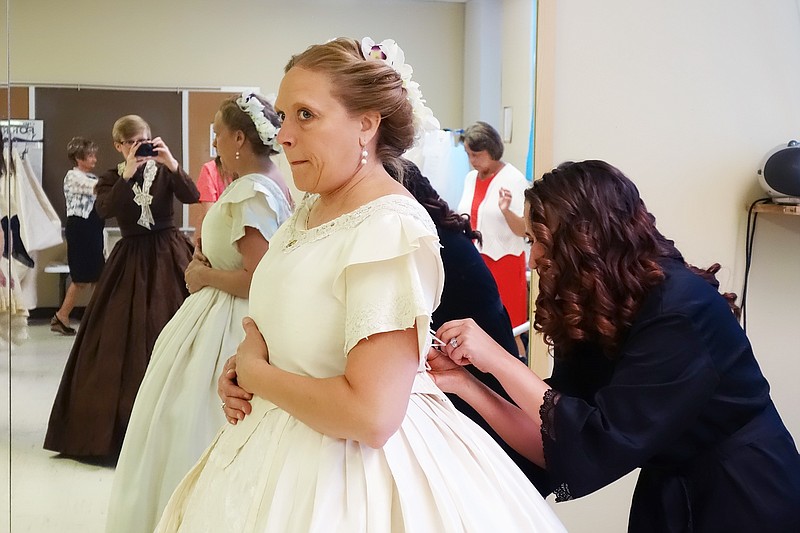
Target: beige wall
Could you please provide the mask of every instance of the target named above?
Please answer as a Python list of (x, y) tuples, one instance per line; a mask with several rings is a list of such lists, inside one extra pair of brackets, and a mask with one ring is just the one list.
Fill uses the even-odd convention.
[[(753, 3), (749, 0), (642, 2), (634, 0), (541, 0), (537, 92), (537, 165), (541, 170), (566, 159), (602, 158), (620, 167), (635, 180), (663, 232), (674, 239), (689, 261), (702, 265), (717, 261), (724, 265), (721, 279), (725, 289), (741, 292), (744, 264), (745, 205), (761, 195), (755, 173), (765, 153), (778, 144), (800, 136), (800, 69), (796, 68), (800, 34), (796, 0)], [(311, 43), (339, 35), (393, 37), (402, 45), (431, 107), (446, 127), (461, 127), (469, 111), (463, 107), (464, 63), (464, 4), (414, 1), (395, 3), (344, 1), (293, 2), (290, 7), (273, 2), (223, 3), (204, 0), (167, 2), (139, 1), (135, 11), (114, 2), (12, 0), (11, 81), (173, 86), (260, 86), (264, 92), (275, 91), (286, 58)], [(765, 215), (759, 219), (749, 299), (749, 333), (776, 402), (794, 436), (800, 435), (800, 411), (792, 383), (800, 371), (796, 330), (800, 313), (800, 217)], [(514, 137), (505, 157), (516, 166), (525, 167), (528, 112), (525, 106), (532, 88), (526, 77), (531, 1), (503, 0), (501, 104), (514, 107)], [(624, 531), (635, 474), (589, 497), (554, 506), (571, 531)], [(121, 32), (126, 20), (136, 31)]]
[(513, 115), (512, 142), (506, 143), (503, 159), (524, 172), (528, 153), (533, 87), (532, 67), (533, 63), (532, 51), (533, 15), (535, 0), (467, 0), (466, 5), (464, 54), (463, 128), (479, 120), (487, 122), (502, 133), (504, 124), (503, 107), (511, 107)]
[[(138, 87), (260, 87), (264, 94), (276, 93), (287, 59), (311, 44), (339, 36), (370, 37), (376, 40), (395, 39), (402, 47), (427, 100), (443, 127), (461, 128), (463, 101), (463, 80), (464, 4), (457, 2), (326, 0), (222, 2), (209, 0), (141, 1), (131, 4), (93, 0), (54, 2), (47, 0), (12, 0), (10, 23), (10, 66), (12, 83), (99, 85)], [(58, 306), (57, 275), (39, 274), (39, 307)], [(63, 246), (42, 252), (41, 264), (64, 259), (66, 252)], [(291, 175), (282, 157), (278, 160), (287, 176)], [(189, 168), (193, 176), (199, 170)]]
[(48, 0), (14, 0), (11, 15), (11, 80), (17, 82), (45, 82), (134, 86), (259, 86), (265, 93), (276, 92), (287, 58), (311, 44), (339, 36), (393, 38), (402, 46), (429, 103), (444, 125), (460, 123), (462, 94), (463, 3), (413, 1), (384, 3), (353, 0), (337, 2), (322, 0), (223, 2), (212, 0), (139, 1), (132, 4), (94, 0), (55, 2)]
[[(512, 164), (524, 173), (529, 149), (529, 141), (533, 88), (533, 77), (531, 69), (533, 62), (532, 52), (533, 16), (534, 2), (530, 0), (505, 0), (503, 4), (502, 59), (501, 113), (503, 107), (511, 107), (513, 114), (512, 141), (505, 146), (504, 159)], [(501, 119), (499, 127), (504, 126)]]
[(503, 70), (502, 57), (503, 15), (505, 0), (468, 0), (465, 5), (465, 18), (464, 25), (465, 39), (463, 44), (465, 53), (464, 74), (464, 103), (462, 126), (466, 127), (477, 121), (484, 121), (499, 129), (501, 112), (501, 83)]
[[(546, 142), (552, 144), (553, 162), (599, 158), (615, 164), (636, 181), (662, 232), (674, 239), (689, 261), (704, 266), (716, 261), (723, 265), (721, 280), (725, 289), (741, 293), (744, 263), (745, 206), (762, 195), (755, 176), (764, 155), (776, 145), (800, 136), (800, 71), (797, 67), (797, 52), (800, 48), (800, 17), (796, 0), (751, 1), (733, 0), (642, 2), (635, 0), (543, 0), (552, 11), (553, 60), (552, 123)], [(759, 217), (748, 301), (748, 332), (760, 364), (772, 386), (772, 396), (795, 438), (800, 437), (800, 403), (795, 390), (800, 368), (800, 343), (797, 336), (800, 305), (800, 216), (763, 215)], [(572, 531), (624, 531), (633, 481), (631, 477), (590, 497), (555, 507)]]

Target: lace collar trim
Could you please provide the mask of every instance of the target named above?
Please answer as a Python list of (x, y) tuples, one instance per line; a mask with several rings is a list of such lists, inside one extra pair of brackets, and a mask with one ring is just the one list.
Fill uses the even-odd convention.
[[(149, 192), (158, 170), (155, 160), (149, 160), (145, 163), (143, 177), (143, 182), (141, 187), (135, 182), (132, 188), (134, 195), (134, 202), (141, 207), (141, 212), (137, 224), (149, 230), (154, 225), (154, 221), (151, 208), (153, 197)], [(122, 177), (126, 163), (122, 162), (117, 167), (118, 176)]]
[(282, 247), (284, 252), (288, 253), (304, 244), (311, 243), (325, 238), (338, 231), (355, 228), (374, 213), (386, 210), (410, 217), (420, 222), (435, 235), (435, 226), (425, 210), (416, 200), (397, 194), (392, 194), (380, 197), (361, 206), (330, 221), (310, 229), (306, 229), (307, 219), (311, 208), (318, 198), (317, 194), (309, 194), (304, 197), (300, 205), (293, 215), (291, 220), (287, 222), (288, 236)]

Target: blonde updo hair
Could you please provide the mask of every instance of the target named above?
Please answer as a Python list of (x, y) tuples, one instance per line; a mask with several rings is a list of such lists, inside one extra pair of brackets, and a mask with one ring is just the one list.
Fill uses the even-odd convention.
[(285, 67), (285, 73), (294, 67), (328, 75), (332, 81), (333, 95), (352, 117), (370, 111), (379, 111), (381, 118), (377, 139), (376, 157), (384, 166), (393, 169), (392, 175), (402, 182), (403, 168), (400, 156), (413, 145), (415, 133), (412, 107), (407, 98), (407, 92), (397, 71), (382, 61), (364, 59), (359, 41), (347, 38), (339, 38), (323, 44), (313, 45), (301, 53), (293, 56)]
[(129, 140), (135, 137), (139, 134), (145, 132), (147, 133), (147, 137), (151, 137), (151, 130), (149, 124), (138, 115), (131, 114), (119, 118), (114, 124), (112, 130), (112, 137), (114, 142), (121, 143), (124, 141)]
[[(219, 110), (222, 121), (229, 128), (234, 131), (242, 131), (255, 154), (261, 156), (271, 156), (279, 153), (272, 144), (265, 145), (259, 135), (253, 120), (248, 113), (242, 110), (236, 102), (239, 96), (234, 96), (224, 101), (220, 106)], [(265, 116), (274, 127), (280, 128), (280, 120), (271, 103), (262, 96), (254, 94), (253, 96), (264, 106), (263, 112)]]

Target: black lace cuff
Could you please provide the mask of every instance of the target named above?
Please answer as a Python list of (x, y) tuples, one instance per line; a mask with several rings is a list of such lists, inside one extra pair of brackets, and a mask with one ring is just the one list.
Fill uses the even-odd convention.
[[(541, 422), (541, 430), (545, 467), (547, 470), (548, 457), (551, 453), (555, 445), (556, 435), (554, 420), (555, 408), (559, 401), (561, 394), (551, 388), (544, 392), (543, 401), (539, 411)], [(569, 486), (566, 482), (562, 482), (552, 491), (555, 496), (555, 502), (561, 502), (573, 499), (570, 491)], [(557, 477), (557, 473), (548, 471), (552, 477)]]
[(563, 483), (557, 487), (553, 492), (555, 496), (555, 500), (557, 503), (560, 502), (568, 501), (573, 499), (571, 494), (567, 483)]
[(546, 437), (553, 441), (557, 441), (555, 431), (554, 418), (555, 408), (560, 398), (560, 394), (551, 388), (545, 391), (543, 398), (543, 402), (540, 408), (539, 412), (541, 420), (541, 430), (543, 438)]

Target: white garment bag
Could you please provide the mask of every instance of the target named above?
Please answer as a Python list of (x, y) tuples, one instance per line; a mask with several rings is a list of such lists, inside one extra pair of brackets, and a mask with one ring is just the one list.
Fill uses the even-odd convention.
[(463, 145), (455, 138), (456, 134), (445, 130), (426, 131), (418, 144), (406, 152), (403, 157), (412, 161), (419, 167), (422, 174), (428, 178), (434, 188), (445, 201), (454, 209), (459, 203), (463, 189), (465, 176), (470, 170), (468, 158)]
[[(36, 262), (36, 252), (63, 243), (60, 219), (35, 176), (29, 161), (21, 157), (16, 149), (9, 151), (6, 147), (3, 154), (7, 162), (13, 160), (14, 172), (7, 171), (0, 182), (0, 198), (4, 209), (8, 205), (8, 213), (3, 209), (2, 215), (10, 219), (16, 215), (19, 221), (19, 236), (29, 256)], [(28, 268), (10, 257), (12, 267), (20, 283), (20, 299), (27, 309), (35, 308), (37, 304), (36, 282), (37, 268)]]

